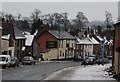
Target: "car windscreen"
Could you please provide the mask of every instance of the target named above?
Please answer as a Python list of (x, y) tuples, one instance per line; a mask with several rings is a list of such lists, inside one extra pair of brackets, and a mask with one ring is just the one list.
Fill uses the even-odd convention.
[(30, 60), (30, 58), (29, 57), (25, 57), (24, 60)]
[(6, 59), (6, 57), (0, 57), (0, 61), (5, 61)]
[(15, 61), (15, 58), (11, 58), (11, 61)]

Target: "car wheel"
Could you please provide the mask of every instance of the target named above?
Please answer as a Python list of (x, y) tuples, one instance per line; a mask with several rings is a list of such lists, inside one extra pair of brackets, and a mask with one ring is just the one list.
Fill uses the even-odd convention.
[(16, 66), (17, 65), (14, 65), (14, 69)]
[(8, 66), (9, 69), (11, 66)]
[(35, 61), (34, 64), (35, 66)]
[(6, 65), (4, 65), (3, 64), (2, 69), (6, 69)]
[(16, 66), (19, 67), (19, 64)]

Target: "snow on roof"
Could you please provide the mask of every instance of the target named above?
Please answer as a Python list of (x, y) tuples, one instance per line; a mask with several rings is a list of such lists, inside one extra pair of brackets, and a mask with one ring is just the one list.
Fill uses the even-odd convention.
[(77, 39), (77, 44), (93, 44), (87, 37), (85, 38), (79, 39), (81, 38), (76, 37)]
[(33, 34), (36, 36), (38, 32), (38, 30), (35, 30), (37, 31)]
[(34, 38), (34, 35), (25, 35), (26, 39), (25, 44), (27, 46), (31, 46)]
[(23, 35), (30, 35), (32, 33), (25, 31), (21, 33), (25, 34)]
[(3, 39), (9, 40), (10, 38), (10, 34), (6, 35), (3, 35), (2, 38)]
[(22, 47), (21, 51), (22, 49), (24, 52), (25, 48), (26, 47)]
[(1, 25), (0, 28), (1, 29), (2, 29)]
[(91, 41), (93, 44), (99, 44), (99, 43), (95, 38), (91, 37), (92, 38), (88, 37)]
[(101, 41), (105, 40), (99, 36), (96, 37)]

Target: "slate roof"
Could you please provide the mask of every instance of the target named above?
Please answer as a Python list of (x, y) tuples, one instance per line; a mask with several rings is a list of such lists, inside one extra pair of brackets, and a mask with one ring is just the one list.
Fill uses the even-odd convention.
[(14, 29), (14, 35), (15, 39), (27, 39), (25, 37), (20, 30), (16, 27)]
[(93, 45), (92, 41), (91, 41), (86, 37), (81, 39), (77, 37), (76, 36), (77, 40), (77, 44), (84, 44), (89, 45)]
[(119, 25), (120, 25), (120, 21), (119, 21), (115, 23), (114, 26)]
[(91, 37), (91, 39), (88, 35), (88, 37), (91, 41), (93, 44), (100, 44), (95, 38)]
[(58, 39), (76, 39), (76, 38), (67, 32), (63, 30), (58, 31), (60, 30), (49, 30), (48, 32), (50, 33)]

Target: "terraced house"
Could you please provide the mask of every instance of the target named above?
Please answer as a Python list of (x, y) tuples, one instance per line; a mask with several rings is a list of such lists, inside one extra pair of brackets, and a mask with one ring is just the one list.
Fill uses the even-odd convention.
[(63, 30), (43, 30), (41, 33), (39, 30), (37, 37), (37, 42), (39, 47), (38, 48), (39, 53), (43, 53), (43, 56), (42, 56), (44, 60), (48, 60), (61, 59), (69, 59), (74, 57), (74, 51), (76, 44), (76, 38), (71, 35), (67, 32)]

